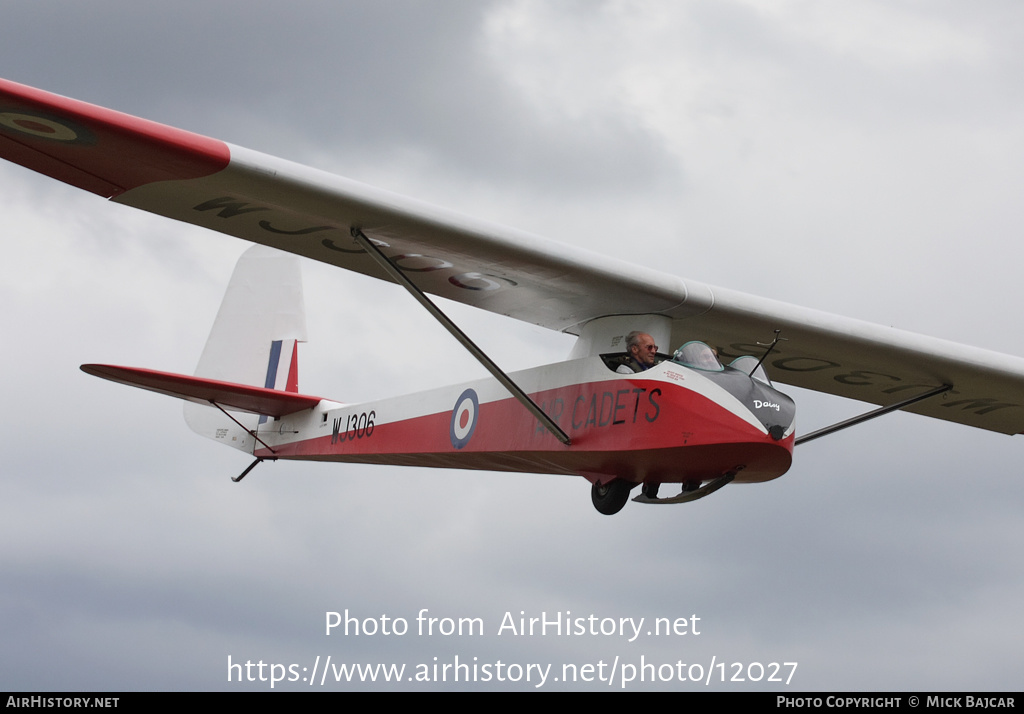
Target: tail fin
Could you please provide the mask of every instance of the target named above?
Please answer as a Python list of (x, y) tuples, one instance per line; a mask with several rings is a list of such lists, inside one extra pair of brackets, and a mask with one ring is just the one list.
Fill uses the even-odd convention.
[[(298, 393), (298, 370), (297, 343), (307, 341), (304, 301), (300, 269), (297, 257), (257, 244), (245, 252), (237, 263), (195, 373), (199, 377)], [(194, 432), (251, 453), (255, 442), (248, 433), (215, 408), (185, 403), (185, 420)], [(254, 429), (268, 418), (251, 415), (233, 414), (246, 428)]]

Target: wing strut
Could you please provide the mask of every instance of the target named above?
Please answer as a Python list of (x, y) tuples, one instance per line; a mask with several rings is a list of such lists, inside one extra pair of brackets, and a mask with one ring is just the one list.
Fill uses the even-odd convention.
[(795, 439), (794, 446), (802, 444), (883, 415), (946, 392), (953, 388), (951, 384), (945, 384), (925, 393), (863, 414), (809, 433)]
[(488, 370), (495, 379), (500, 383), (563, 444), (570, 445), (571, 441), (567, 434), (504, 372), (453, 322), (421, 291), (407, 278), (401, 270), (368, 239), (359, 227), (353, 226), (350, 233), (357, 243), (397, 282), (408, 290), (428, 311), (436, 319)]

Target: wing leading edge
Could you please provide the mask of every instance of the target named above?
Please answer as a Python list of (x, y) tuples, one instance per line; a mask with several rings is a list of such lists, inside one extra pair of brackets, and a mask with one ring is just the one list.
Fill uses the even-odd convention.
[(1024, 432), (1024, 360), (705, 285), (471, 218), (297, 164), (0, 79), (0, 157), (131, 206), (386, 280), (377, 264), (352, 240), (352, 228), (360, 228), (425, 292), (557, 330), (578, 334), (588, 322), (611, 315), (662, 315), (672, 320), (672, 345), (699, 338), (715, 345), (723, 357), (762, 352), (755, 343), (768, 340), (777, 328), (787, 339), (765, 364), (771, 377), (781, 382), (886, 406), (947, 383), (954, 387), (944, 395), (912, 406), (909, 411), (1008, 434)]

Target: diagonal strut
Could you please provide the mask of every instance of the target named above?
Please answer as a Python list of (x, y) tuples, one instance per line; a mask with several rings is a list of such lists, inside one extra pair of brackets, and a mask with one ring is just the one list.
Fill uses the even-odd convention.
[(419, 303), (453, 335), (491, 374), (501, 384), (562, 443), (567, 446), (571, 444), (569, 436), (499, 367), (443, 312), (420, 290), (409, 279), (383, 252), (368, 239), (359, 227), (353, 226), (350, 231), (354, 239), (394, 280), (407, 289)]

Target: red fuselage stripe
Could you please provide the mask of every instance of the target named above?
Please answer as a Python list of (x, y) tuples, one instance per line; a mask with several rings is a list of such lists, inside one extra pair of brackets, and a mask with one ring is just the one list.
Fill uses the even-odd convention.
[(394, 422), (376, 423), (385, 416), (371, 412), (334, 411), (331, 434), (274, 446), (276, 457), (354, 462), (428, 465), (442, 467), (575, 474), (606, 474), (634, 480), (673, 481), (715, 477), (742, 465), (744, 471), (737, 480), (758, 481), (776, 477), (788, 470), (792, 455), (792, 437), (779, 442), (731, 411), (690, 390), (662, 382), (620, 381), (572, 385), (531, 395), (572, 438), (572, 447), (564, 447), (513, 398), (480, 404), (473, 433), (459, 449), (451, 438), (453, 411), (442, 412)]

